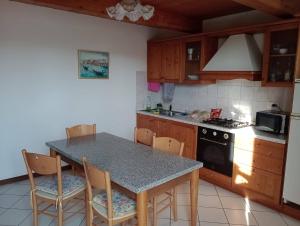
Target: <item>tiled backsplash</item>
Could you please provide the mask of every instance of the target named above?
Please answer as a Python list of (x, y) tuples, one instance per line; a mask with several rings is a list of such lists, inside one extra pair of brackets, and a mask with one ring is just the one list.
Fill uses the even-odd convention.
[[(275, 103), (279, 105), (284, 111), (290, 111), (292, 103), (292, 93), (290, 89), (286, 88), (260, 87), (262, 83), (239, 79), (238, 80), (222, 81), (218, 81), (217, 84), (211, 85), (195, 85), (191, 86), (181, 85), (177, 85), (176, 88), (172, 104), (174, 110), (183, 111), (191, 111), (196, 109), (210, 111), (211, 108), (223, 108), (222, 117), (231, 118), (244, 121), (254, 122), (256, 113), (258, 111), (270, 109), (272, 104)], [(151, 97), (153, 105), (162, 102), (161, 96), (161, 92), (156, 93), (148, 92)], [(168, 107), (169, 104), (164, 104), (164, 107)], [(142, 99), (138, 93), (140, 102)], [(144, 106), (141, 103), (140, 106)]]

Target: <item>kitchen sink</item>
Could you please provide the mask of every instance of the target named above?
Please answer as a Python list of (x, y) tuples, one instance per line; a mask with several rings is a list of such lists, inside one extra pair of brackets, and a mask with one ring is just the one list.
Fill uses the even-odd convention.
[(143, 111), (159, 115), (171, 117), (177, 117), (175, 116), (180, 117), (180, 116), (183, 117), (188, 115), (188, 114), (184, 112), (174, 111), (164, 110), (152, 109), (150, 110), (143, 110)]

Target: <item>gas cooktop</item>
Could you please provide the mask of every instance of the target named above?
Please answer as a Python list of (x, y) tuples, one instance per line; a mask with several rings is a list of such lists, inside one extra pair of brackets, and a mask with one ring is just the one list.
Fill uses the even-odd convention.
[(224, 118), (225, 119), (219, 118), (215, 118), (217, 119), (211, 119), (203, 121), (203, 123), (211, 124), (214, 125), (227, 128), (241, 128), (249, 126), (249, 123), (247, 122), (242, 122)]

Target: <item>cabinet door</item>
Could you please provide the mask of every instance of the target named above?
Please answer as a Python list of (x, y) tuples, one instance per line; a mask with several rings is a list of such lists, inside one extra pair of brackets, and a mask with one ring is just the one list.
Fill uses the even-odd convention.
[(194, 126), (192, 126), (185, 124), (174, 122), (172, 122), (170, 126), (171, 137), (172, 137), (184, 143), (184, 147), (183, 156), (191, 159), (195, 159), (196, 157), (196, 148), (197, 128)]
[(181, 42), (180, 40), (177, 40), (173, 41), (169, 41), (162, 43), (162, 78), (166, 81), (175, 82), (180, 80), (181, 76), (181, 72), (182, 64), (181, 60), (182, 60)]
[(148, 42), (147, 53), (147, 75), (148, 81), (160, 81), (161, 77), (162, 56), (162, 48), (161, 43), (153, 42)]
[(158, 133), (158, 120), (157, 120), (153, 117), (143, 115), (139, 114), (137, 114), (137, 127), (140, 128), (146, 128), (151, 130), (156, 133)]
[(279, 202), (280, 198), (281, 183), (282, 177), (278, 175), (254, 168), (241, 164), (236, 164), (235, 162), (234, 166), (233, 175), (233, 182), (234, 186), (237, 186), (246, 188), (253, 191), (261, 194), (267, 197), (277, 203)]

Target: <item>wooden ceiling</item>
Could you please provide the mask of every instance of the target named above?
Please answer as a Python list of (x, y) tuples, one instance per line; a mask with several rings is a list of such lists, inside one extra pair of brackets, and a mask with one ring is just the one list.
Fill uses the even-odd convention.
[(192, 18), (202, 19), (206, 19), (236, 13), (252, 10), (250, 8), (230, 0), (141, 0), (142, 3), (156, 6), (158, 9), (174, 13), (175, 14), (184, 16)]
[[(202, 20), (205, 19), (221, 16), (257, 9), (277, 16), (283, 16), (300, 15), (300, 0), (140, 0), (142, 4), (149, 4), (155, 6), (155, 14), (150, 20), (146, 21), (141, 19), (135, 23), (139, 24), (154, 27), (164, 28), (186, 32), (192, 32), (190, 33), (200, 32), (202, 28)], [(115, 5), (120, 0), (12, 0), (15, 1), (63, 10), (100, 17), (105, 18), (109, 18), (106, 12), (107, 7)], [(131, 22), (127, 20), (123, 20), (126, 22)]]

